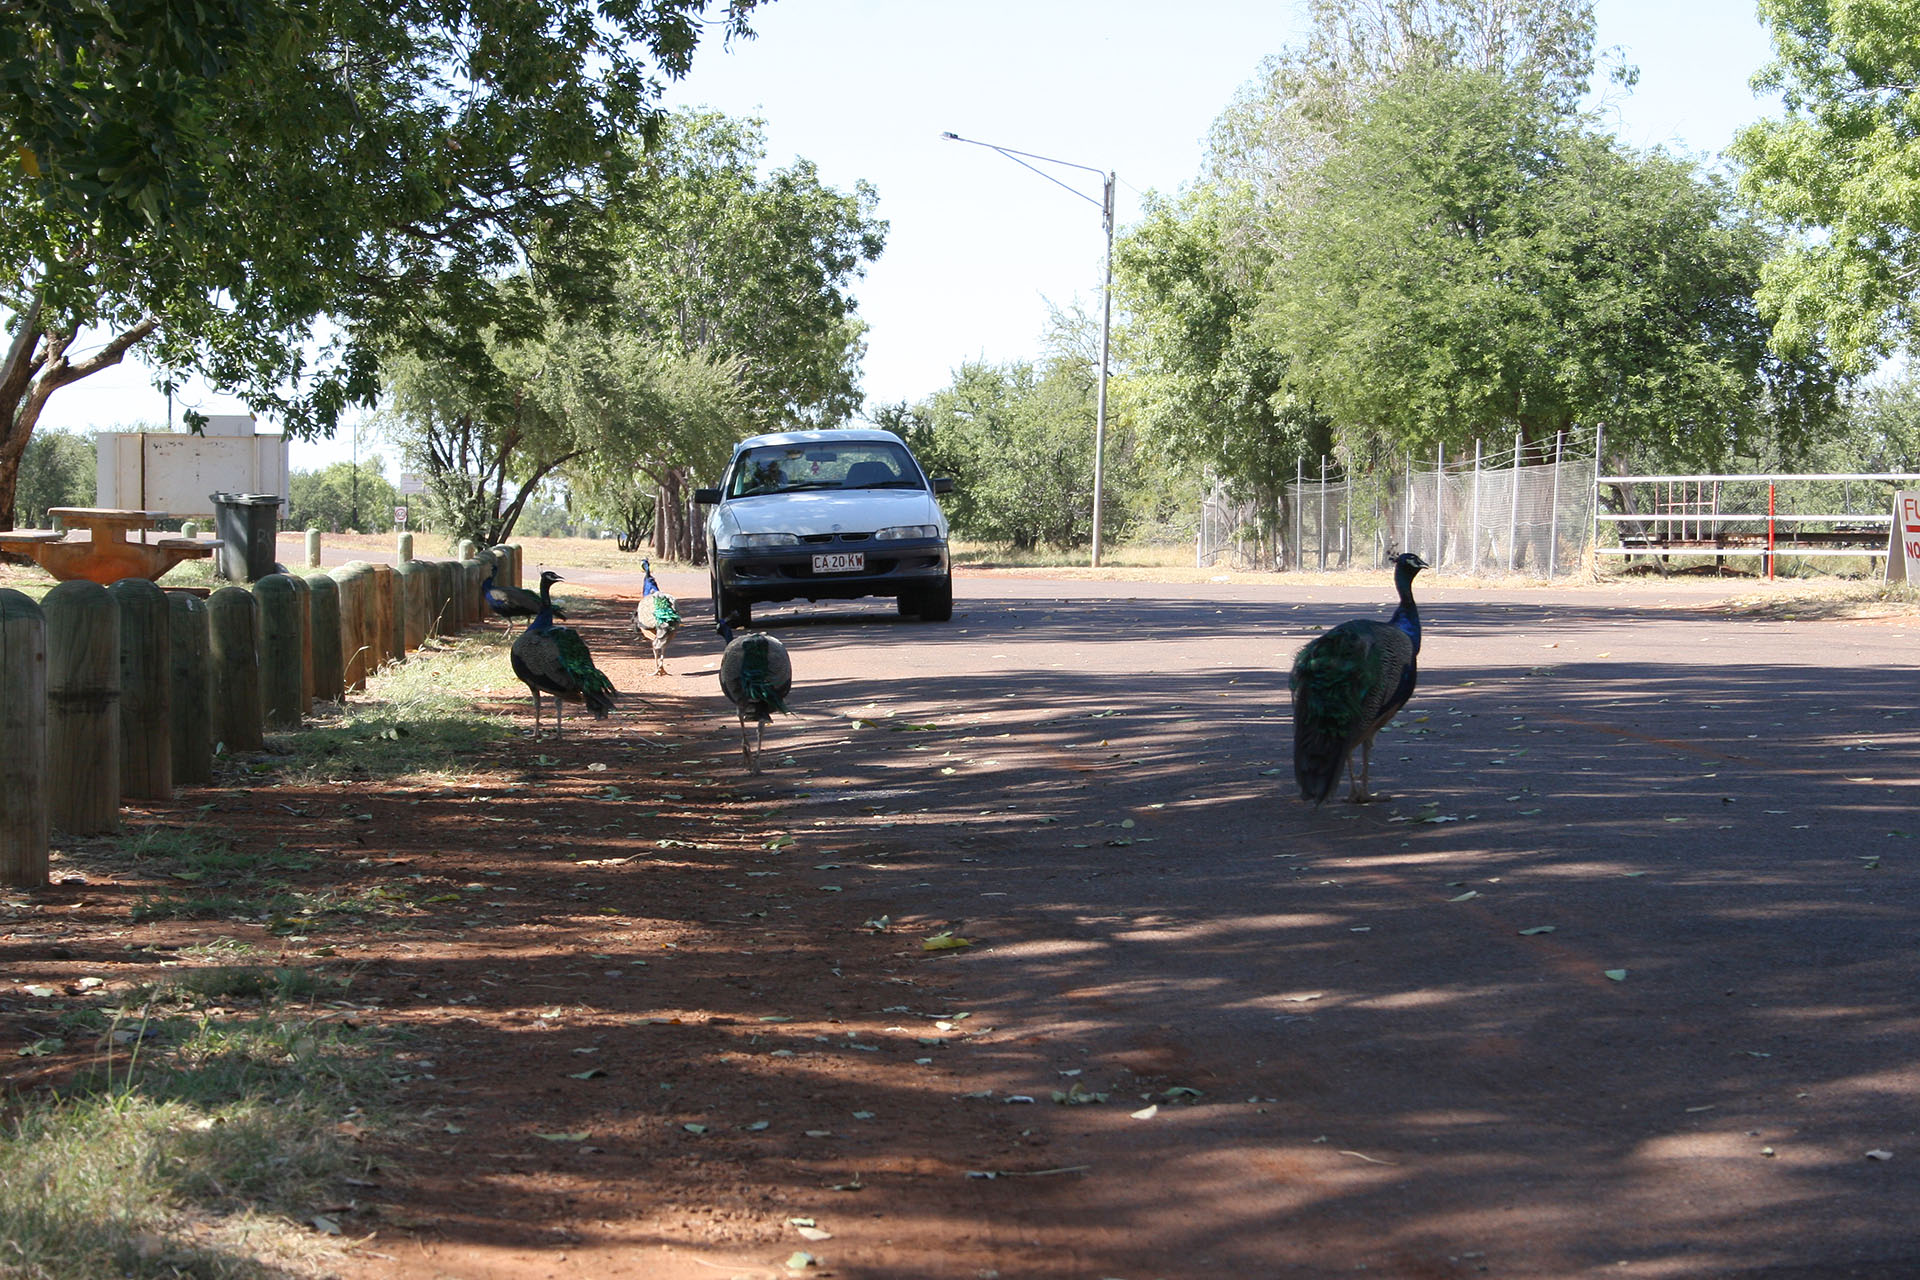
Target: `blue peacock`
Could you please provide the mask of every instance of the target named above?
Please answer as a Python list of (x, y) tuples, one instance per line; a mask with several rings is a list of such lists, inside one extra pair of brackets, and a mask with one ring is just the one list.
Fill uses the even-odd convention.
[[(791, 662), (785, 646), (774, 636), (753, 632), (736, 635), (730, 623), (723, 619), (715, 628), (727, 645), (721, 661), (719, 681), (727, 698), (735, 705), (741, 729), (743, 755), (750, 773), (760, 773), (759, 757), (763, 731), (773, 712), (790, 713), (785, 701), (792, 684)], [(746, 726), (749, 717), (756, 723), (751, 748), (748, 742)]]
[(607, 676), (595, 667), (589, 649), (575, 630), (554, 625), (555, 610), (550, 599), (551, 584), (564, 579), (550, 569), (541, 574), (540, 609), (512, 645), (510, 657), (513, 672), (532, 692), (535, 711), (535, 739), (541, 735), (541, 694), (551, 695), (555, 702), (555, 738), (563, 736), (563, 704), (568, 701), (583, 704), (596, 719), (604, 719), (614, 706), (618, 693)]
[[(481, 587), (482, 597), (491, 612), (507, 621), (511, 634), (514, 619), (530, 619), (537, 616), (543, 606), (542, 596), (520, 587), (509, 585), (496, 585), (494, 571), (490, 569)], [(554, 617), (564, 619), (566, 615), (561, 607), (547, 603)]]
[(636, 610), (634, 624), (637, 631), (651, 646), (656, 662), (656, 675), (667, 675), (664, 658), (668, 643), (681, 623), (681, 616), (673, 598), (662, 590), (652, 574), (649, 561), (642, 559), (643, 574), (642, 595)]
[[(1334, 627), (1305, 645), (1295, 657), (1290, 676), (1293, 710), (1295, 775), (1303, 798), (1317, 805), (1324, 802), (1336, 787), (1343, 763), (1351, 785), (1350, 802), (1370, 802), (1370, 756), (1375, 735), (1406, 705), (1417, 683), (1417, 659), (1421, 645), (1421, 625), (1411, 586), (1418, 571), (1430, 567), (1416, 554), (1408, 552), (1396, 557), (1394, 575), (1399, 605), (1388, 622), (1357, 618)], [(1353, 776), (1352, 753), (1358, 746), (1363, 760), (1357, 781)]]

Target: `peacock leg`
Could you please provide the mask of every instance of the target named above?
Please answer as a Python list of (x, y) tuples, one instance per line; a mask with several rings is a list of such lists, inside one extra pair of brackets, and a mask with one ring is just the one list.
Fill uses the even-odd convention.
[(738, 716), (742, 745), (743, 759), (749, 773), (756, 772), (755, 763), (748, 739), (744, 711), (741, 711)]
[(538, 741), (541, 731), (541, 695), (537, 689), (531, 689), (534, 704), (536, 721), (534, 739)]
[(1360, 785), (1354, 798), (1357, 803), (1370, 803), (1373, 797), (1370, 792), (1370, 761), (1372, 738), (1362, 740), (1362, 769)]

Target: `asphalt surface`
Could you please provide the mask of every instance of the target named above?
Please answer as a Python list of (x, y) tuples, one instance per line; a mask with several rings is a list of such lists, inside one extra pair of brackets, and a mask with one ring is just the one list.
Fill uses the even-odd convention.
[[(860, 918), (970, 939), (906, 1000), (941, 999), (993, 1030), (956, 1070), (955, 1106), (1030, 1106), (1034, 1166), (967, 1182), (916, 1225), (947, 1242), (941, 1274), (1147, 1276), (1920, 1277), (1920, 1070), (1915, 1067), (1920, 829), (1920, 619), (1772, 620), (1727, 614), (1717, 603), (1752, 586), (1689, 582), (1578, 588), (1478, 587), (1424, 574), (1417, 588), (1426, 629), (1419, 689), (1374, 754), (1378, 805), (1305, 807), (1293, 792), (1286, 668), (1299, 644), (1333, 623), (1391, 612), (1391, 585), (1085, 582), (961, 574), (950, 625), (899, 620), (888, 601), (756, 608), (756, 623), (787, 643), (796, 674), (793, 710), (768, 731), (766, 775), (748, 786), (802, 831), (793, 866)], [(678, 678), (710, 682), (719, 644), (704, 628), (705, 578), (666, 574), (690, 621), (669, 660)], [(569, 579), (634, 593), (638, 576), (578, 570)], [(737, 746), (731, 719), (714, 716), (713, 754)], [(1101, 1105), (1050, 1105), (1076, 1089)]]
[[(1070, 1251), (1088, 1276), (1301, 1274), (1799, 1277), (1920, 1275), (1920, 1074), (1914, 1064), (1920, 793), (1920, 643), (1915, 620), (1763, 621), (1714, 609), (1735, 587), (1681, 583), (1585, 589), (1464, 588), (1426, 574), (1419, 585), (1426, 631), (1418, 692), (1375, 754), (1374, 782), (1391, 802), (1307, 808), (1292, 793), (1286, 666), (1300, 643), (1335, 621), (1390, 612), (1386, 575), (1377, 587), (1070, 582), (961, 576), (951, 625), (899, 621), (886, 602), (756, 610), (793, 653), (796, 715), (770, 730), (764, 793), (815, 827), (804, 854), (854, 854), (859, 866), (821, 875), (873, 917), (935, 921), (976, 942), (945, 971), (952, 999), (1008, 1034), (974, 1059), (972, 1091), (1040, 1098), (1050, 1176), (969, 1183), (953, 1241), (1006, 1277)], [(717, 647), (695, 625), (675, 666), (696, 673)], [(1072, 1086), (1110, 1095), (1102, 1106), (1044, 1106)], [(698, 602), (705, 584), (690, 577), (667, 586)]]

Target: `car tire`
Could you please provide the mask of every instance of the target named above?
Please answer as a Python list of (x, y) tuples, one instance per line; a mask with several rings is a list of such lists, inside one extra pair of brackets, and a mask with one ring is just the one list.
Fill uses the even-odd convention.
[(716, 624), (726, 621), (743, 628), (751, 625), (751, 603), (736, 593), (727, 591), (716, 578), (710, 583)]
[(914, 612), (925, 622), (949, 622), (953, 614), (953, 591), (950, 573), (938, 585), (924, 590), (916, 596)]

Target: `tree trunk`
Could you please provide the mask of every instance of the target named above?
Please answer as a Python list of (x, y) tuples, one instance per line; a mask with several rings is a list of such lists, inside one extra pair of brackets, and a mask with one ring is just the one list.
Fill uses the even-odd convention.
[(78, 335), (78, 328), (52, 333), (43, 322), (41, 305), (37, 295), (24, 313), (15, 317), (16, 329), (0, 362), (0, 532), (14, 529), (19, 466), (47, 399), (58, 389), (119, 363), (128, 350), (157, 329), (157, 321), (149, 317), (129, 327), (79, 361), (70, 361), (66, 355)]

